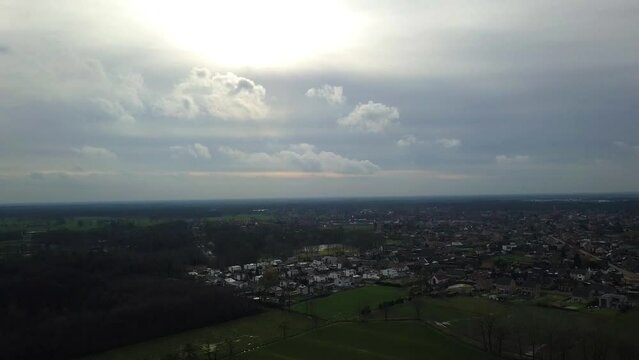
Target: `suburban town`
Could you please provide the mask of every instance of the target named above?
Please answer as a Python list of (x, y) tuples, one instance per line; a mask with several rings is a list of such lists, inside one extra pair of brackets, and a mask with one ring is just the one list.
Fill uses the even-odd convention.
[[(396, 214), (389, 212), (383, 214), (362, 208), (344, 220), (343, 216), (313, 223), (320, 228), (351, 227), (367, 229), (384, 239), (373, 248), (365, 251), (340, 244), (324, 244), (304, 247), (288, 258), (275, 258), (216, 269), (204, 266), (191, 268), (188, 275), (207, 283), (233, 288), (238, 294), (260, 301), (280, 304), (325, 295), (342, 290), (373, 284), (411, 287), (412, 292), (436, 296), (479, 295), (501, 301), (512, 299), (529, 299), (548, 306), (569, 309), (588, 307), (622, 310), (632, 307), (639, 294), (639, 258), (636, 245), (630, 241), (639, 227), (639, 217), (626, 215), (577, 211), (517, 214), (507, 212), (487, 211), (463, 213), (430, 209), (419, 215)], [(259, 220), (247, 219), (243, 226), (260, 227)]]

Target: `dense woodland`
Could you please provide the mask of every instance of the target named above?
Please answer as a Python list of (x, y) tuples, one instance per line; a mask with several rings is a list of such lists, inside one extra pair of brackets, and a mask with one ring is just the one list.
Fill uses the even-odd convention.
[(0, 263), (0, 344), (2, 357), (9, 359), (58, 359), (74, 357), (205, 325), (229, 320), (260, 311), (255, 306), (214, 287), (208, 287), (184, 278), (186, 266), (207, 262), (195, 245), (188, 224), (180, 221), (149, 227), (113, 226), (107, 229), (80, 232), (58, 231), (41, 234), (38, 242), (41, 246), (29, 257), (4, 258)]
[(381, 244), (383, 239), (380, 234), (373, 233), (370, 229), (366, 230), (345, 229), (341, 227), (330, 229), (320, 229), (315, 226), (302, 226), (298, 225), (293, 227), (285, 224), (264, 224), (254, 227), (248, 227), (231, 224), (223, 224), (209, 223), (206, 229), (207, 237), (215, 247), (218, 266), (222, 267), (253, 262), (262, 257), (278, 257), (290, 255), (295, 251), (305, 246), (323, 244), (341, 244), (361, 249), (366, 249)]
[[(235, 297), (222, 289), (201, 284), (185, 277), (188, 266), (205, 265), (220, 267), (251, 262), (262, 258), (287, 256), (303, 246), (327, 243), (337, 243), (366, 249), (380, 242), (380, 235), (367, 230), (335, 228), (331, 229), (276, 223), (248, 226), (231, 223), (209, 222), (198, 239), (194, 234), (192, 222), (176, 221), (150, 226), (135, 226), (125, 221), (114, 221), (107, 226), (84, 230), (54, 230), (38, 233), (32, 244), (30, 257), (15, 256), (0, 260), (0, 344), (7, 359), (58, 358), (75, 357), (168, 334), (229, 320), (261, 311), (256, 305)], [(215, 257), (206, 257), (197, 243), (215, 251)], [(0, 241), (19, 237), (17, 232), (1, 233)]]

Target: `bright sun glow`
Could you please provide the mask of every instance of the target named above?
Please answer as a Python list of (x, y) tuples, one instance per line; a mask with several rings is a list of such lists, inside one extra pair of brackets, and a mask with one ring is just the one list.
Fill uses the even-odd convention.
[(328, 56), (353, 44), (360, 20), (355, 14), (336, 2), (328, 1), (313, 3), (286, 0), (254, 1), (241, 0), (224, 1), (181, 0), (183, 1), (141, 1), (136, 3), (135, 10), (137, 14), (148, 21), (151, 26), (175, 46), (188, 51), (192, 51), (218, 64), (229, 66), (276, 67), (294, 65), (323, 56)]

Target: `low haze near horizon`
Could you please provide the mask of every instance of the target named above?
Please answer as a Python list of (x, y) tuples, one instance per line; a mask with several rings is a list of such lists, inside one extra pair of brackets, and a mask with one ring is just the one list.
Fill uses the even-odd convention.
[(525, 193), (639, 192), (639, 5), (633, 0), (594, 1), (316, 1), (34, 1), (0, 0), (0, 203), (123, 200), (354, 196), (388, 196)]

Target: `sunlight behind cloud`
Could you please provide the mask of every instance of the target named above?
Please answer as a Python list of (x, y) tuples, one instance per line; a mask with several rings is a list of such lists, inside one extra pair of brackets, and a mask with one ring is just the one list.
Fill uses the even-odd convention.
[(356, 14), (333, 0), (313, 3), (284, 0), (267, 1), (255, 1), (247, 0), (230, 2), (193, 0), (177, 1), (155, 1), (141, 0), (133, 4), (136, 15), (146, 20), (152, 28), (166, 38), (176, 47), (193, 52), (219, 65), (234, 67), (278, 67), (295, 65), (321, 55), (327, 55), (344, 49), (353, 43), (360, 20)]

